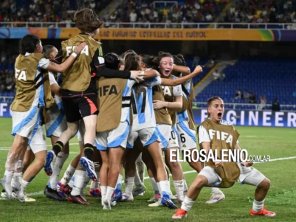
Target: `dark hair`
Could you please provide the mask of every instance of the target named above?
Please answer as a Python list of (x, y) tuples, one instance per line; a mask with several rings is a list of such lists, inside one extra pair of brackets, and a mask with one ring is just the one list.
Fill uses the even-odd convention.
[(115, 53), (112, 52), (110, 53), (105, 54), (104, 58), (105, 62), (105, 65), (107, 68), (114, 69), (118, 70), (120, 61), (119, 58), (119, 56)]
[(186, 61), (183, 55), (182, 54), (178, 54), (173, 56), (174, 60), (174, 63), (177, 65), (186, 66)]
[(141, 60), (140, 56), (136, 54), (130, 53), (125, 56), (124, 66), (125, 68), (123, 69), (127, 71), (134, 70), (139, 70), (140, 68), (140, 60)]
[(209, 98), (207, 102), (208, 107), (211, 105), (214, 100), (222, 100), (222, 101), (224, 100), (220, 97), (218, 96), (214, 96), (210, 98)]
[(103, 23), (97, 16), (92, 9), (86, 8), (85, 8), (75, 12), (74, 17), (75, 26), (83, 32), (93, 32), (97, 29), (101, 27)]
[(156, 62), (158, 66), (162, 58), (166, 57), (170, 57), (173, 58), (173, 55), (171, 53), (167, 52), (160, 51), (158, 54), (158, 55), (153, 61), (155, 64)]
[(24, 53), (33, 53), (36, 49), (36, 45), (40, 43), (40, 39), (37, 36), (29, 34), (29, 35), (24, 36), (21, 40), (20, 43), (20, 53), (24, 55), (26, 54)]
[(144, 63), (145, 64), (147, 68), (151, 68), (155, 69), (157, 66), (158, 65), (154, 63), (154, 56), (146, 54), (141, 54), (140, 57), (141, 55), (142, 63)]
[(51, 45), (47, 45), (43, 46), (43, 53), (45, 58), (50, 59), (50, 54), (55, 46)]

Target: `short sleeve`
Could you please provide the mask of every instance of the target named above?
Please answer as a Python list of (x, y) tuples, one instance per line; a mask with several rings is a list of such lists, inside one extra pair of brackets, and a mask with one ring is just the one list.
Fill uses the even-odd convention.
[(155, 85), (160, 85), (161, 83), (161, 77), (159, 76), (158, 76), (148, 79), (145, 80), (145, 84), (150, 87), (157, 86)]
[(176, 96), (182, 96), (182, 86), (180, 85), (176, 85), (178, 86), (174, 86), (173, 89), (173, 95)]
[(204, 142), (208, 142), (212, 141), (210, 139), (210, 137), (207, 130), (201, 125), (201, 127), (200, 125), (198, 129), (199, 144), (203, 143)]
[(49, 65), (50, 61), (49, 59), (43, 58), (41, 60), (40, 58), (40, 62), (39, 60), (38, 66), (44, 69), (47, 69)]

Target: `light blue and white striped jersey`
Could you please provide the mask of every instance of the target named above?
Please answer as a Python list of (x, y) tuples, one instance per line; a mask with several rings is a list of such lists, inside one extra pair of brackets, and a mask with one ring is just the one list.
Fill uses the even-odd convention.
[(156, 123), (153, 105), (153, 94), (152, 90), (153, 86), (161, 84), (161, 80), (160, 76), (145, 80), (145, 82), (134, 86), (132, 96), (132, 106), (133, 116), (132, 131), (135, 131), (140, 130), (145, 128), (156, 127)]

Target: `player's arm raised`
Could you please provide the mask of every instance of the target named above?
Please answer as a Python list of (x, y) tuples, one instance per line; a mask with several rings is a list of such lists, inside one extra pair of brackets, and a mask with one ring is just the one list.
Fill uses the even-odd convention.
[(201, 73), (203, 70), (201, 66), (196, 66), (194, 70), (194, 71), (187, 75), (177, 78), (174, 79), (164, 78), (161, 79), (161, 83), (162, 85), (171, 86), (175, 86), (181, 84), (194, 77)]
[(55, 72), (63, 72), (69, 68), (86, 45), (86, 43), (84, 42), (82, 43), (81, 43), (76, 47), (75, 48), (74, 52), (72, 52), (72, 53), (63, 63), (59, 64), (52, 62), (50, 62), (47, 68), (47, 70)]

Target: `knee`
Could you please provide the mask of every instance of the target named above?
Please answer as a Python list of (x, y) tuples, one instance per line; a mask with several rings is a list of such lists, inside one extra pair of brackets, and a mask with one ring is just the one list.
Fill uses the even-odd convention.
[(269, 190), (271, 182), (270, 181), (268, 178), (265, 178), (257, 187), (261, 189), (268, 190)]

